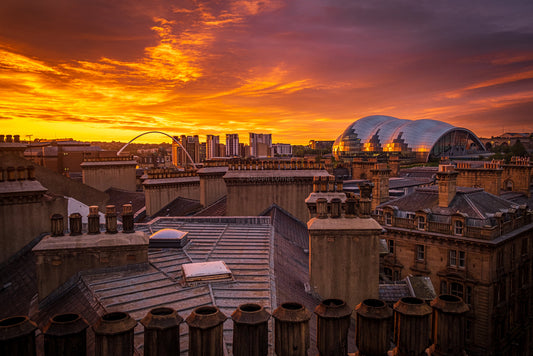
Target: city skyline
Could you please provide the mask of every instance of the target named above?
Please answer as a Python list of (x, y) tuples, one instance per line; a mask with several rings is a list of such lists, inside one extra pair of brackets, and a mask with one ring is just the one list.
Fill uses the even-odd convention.
[[(147, 3), (130, 1), (73, 3), (6, 0), (0, 6), (0, 121), (6, 133), (52, 138), (71, 137), (78, 140), (127, 141), (141, 132), (158, 129), (173, 135), (236, 133), (245, 138), (249, 132), (271, 133), (277, 142), (307, 144), (310, 139), (333, 140), (352, 122), (367, 115), (381, 114), (406, 119), (434, 119), (469, 128), (478, 136), (485, 137), (508, 132), (531, 132), (533, 65), (533, 26), (530, 19), (533, 14), (533, 4), (524, 1), (469, 3), (454, 1), (423, 3), (412, 0), (390, 3), (385, 1), (324, 3), (317, 1), (228, 1), (223, 3), (161, 0)], [(138, 142), (161, 142), (161, 137), (155, 135)]]

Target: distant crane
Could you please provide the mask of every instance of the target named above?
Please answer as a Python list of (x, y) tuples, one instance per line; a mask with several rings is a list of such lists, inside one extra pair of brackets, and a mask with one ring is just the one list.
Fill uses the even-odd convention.
[(119, 156), (124, 149), (132, 142), (138, 138), (144, 135), (153, 133), (157, 133), (162, 134), (169, 137), (182, 148), (191, 162), (191, 163), (195, 170), (197, 167), (195, 163), (187, 151), (179, 141), (172, 136), (166, 133), (159, 131), (149, 131), (141, 134), (135, 137), (131, 140), (125, 145), (117, 152), (117, 156)]

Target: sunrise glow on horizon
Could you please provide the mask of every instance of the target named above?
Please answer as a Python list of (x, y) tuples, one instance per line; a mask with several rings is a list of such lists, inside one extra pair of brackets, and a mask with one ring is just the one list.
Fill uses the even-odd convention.
[[(128, 141), (142, 132), (155, 130), (174, 135), (222, 135), (238, 132), (242, 142), (248, 141), (248, 132), (271, 133), (274, 142), (305, 144), (310, 140), (334, 140), (351, 122), (369, 115), (387, 115), (403, 119), (434, 119), (470, 129), (478, 136), (485, 137), (508, 132), (533, 132), (533, 3), (524, 1), (469, 3), (458, 1), (321, 1), (317, 0), (227, 1), (160, 0), (152, 1), (63, 1), (5, 0), (0, 5), (0, 122), (2, 134), (19, 134), (22, 138), (70, 138), (92, 141)], [(147, 135), (138, 141), (155, 142), (168, 141), (158, 135)]]

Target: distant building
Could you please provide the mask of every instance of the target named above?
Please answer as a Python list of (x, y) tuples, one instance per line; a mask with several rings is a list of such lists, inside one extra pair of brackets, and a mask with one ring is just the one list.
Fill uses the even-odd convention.
[(467, 313), (466, 336), (468, 355), (527, 355), (533, 328), (533, 284), (531, 272), (533, 268), (533, 221), (531, 211), (526, 204), (519, 205), (487, 192), (481, 188), (457, 187), (458, 178), (462, 173), (456, 171), (453, 165), (442, 165), (437, 173), (437, 186), (418, 188), (412, 193), (401, 198), (383, 203), (377, 206), (374, 217), (385, 229), (390, 253), (382, 261), (382, 274), (392, 281), (400, 280), (410, 275), (429, 277), (439, 294), (450, 294), (461, 297), (470, 307), (471, 311)]
[(280, 156), (292, 156), (292, 145), (288, 144), (278, 143), (277, 144), (273, 144), (272, 147), (275, 155)]
[(272, 157), (272, 134), (265, 134), (249, 133), (250, 145), (250, 156), (258, 158), (261, 157)]
[(208, 160), (215, 157), (219, 157), (219, 136), (211, 135), (207, 135), (206, 142), (206, 159)]
[(310, 140), (309, 143), (308, 147), (312, 149), (323, 150), (331, 150), (331, 149), (333, 145), (334, 141), (324, 141)]
[(405, 157), (411, 157), (421, 162), (439, 159), (441, 157), (448, 157), (456, 159), (477, 157), (488, 154), (479, 138), (471, 131), (465, 128), (456, 127), (447, 123), (435, 120), (412, 120), (398, 119), (393, 117), (380, 115), (374, 115), (362, 118), (351, 124), (337, 139), (333, 145), (332, 152), (336, 159), (373, 156), (377, 154), (392, 155), (401, 154)]
[(225, 146), (226, 151), (225, 152), (227, 157), (240, 156), (240, 147), (238, 134), (226, 134), (226, 148)]
[[(178, 139), (181, 144), (187, 151), (191, 157), (195, 164), (201, 161), (200, 146), (198, 135), (191, 136), (181, 135), (180, 137), (174, 136), (175, 139)], [(186, 153), (183, 150), (176, 142), (172, 142), (172, 163), (176, 166), (186, 166), (191, 165), (190, 159), (188, 158)]]
[(29, 143), (24, 153), (25, 158), (35, 163), (61, 174), (68, 176), (73, 173), (81, 174), (82, 171), (81, 164), (85, 158), (92, 158), (111, 157), (116, 156), (116, 151), (106, 151), (98, 146), (93, 146), (88, 142), (75, 141), (71, 139), (57, 140), (33, 142)]

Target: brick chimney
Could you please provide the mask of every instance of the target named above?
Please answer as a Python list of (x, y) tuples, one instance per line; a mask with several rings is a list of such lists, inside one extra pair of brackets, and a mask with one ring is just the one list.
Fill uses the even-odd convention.
[[(372, 184), (361, 186), (361, 195), (359, 199), (351, 198), (347, 199), (345, 194), (326, 192), (313, 192), (307, 200), (310, 211), (316, 208), (316, 216), (309, 220), (307, 224), (309, 233), (309, 277), (312, 292), (317, 294), (322, 299), (343, 299), (349, 307), (353, 308), (364, 299), (378, 298), (379, 280), (379, 236), (383, 228), (370, 216), (371, 194)], [(311, 197), (317, 204), (310, 203)]]
[(388, 168), (386, 163), (376, 163), (371, 171), (372, 175), (372, 182), (374, 185), (372, 191), (372, 203), (371, 207), (373, 211), (378, 205), (389, 200), (389, 178), (392, 170)]
[(456, 185), (458, 173), (454, 169), (454, 165), (439, 165), (439, 171), (437, 172), (438, 188), (438, 207), (448, 207), (451, 202), (456, 194)]

